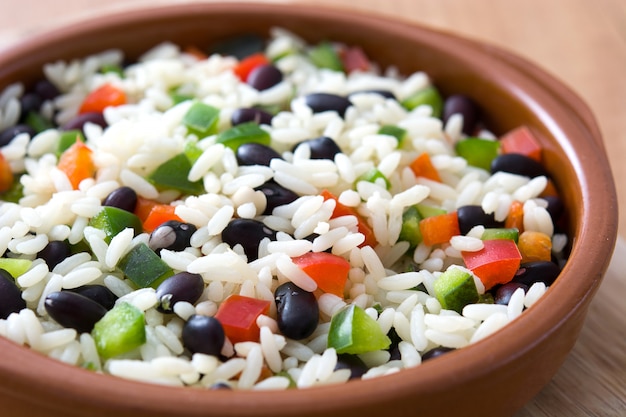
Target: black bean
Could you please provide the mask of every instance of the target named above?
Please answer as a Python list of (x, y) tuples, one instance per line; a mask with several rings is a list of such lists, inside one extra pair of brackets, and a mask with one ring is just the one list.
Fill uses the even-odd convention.
[(107, 311), (113, 308), (118, 297), (110, 290), (106, 286), (102, 285), (94, 284), (84, 285), (76, 288), (64, 290), (76, 293), (88, 298), (103, 306)]
[(353, 104), (347, 98), (333, 94), (325, 93), (313, 93), (305, 96), (305, 102), (307, 106), (311, 108), (314, 113), (317, 113), (327, 111), (336, 111), (343, 118), (347, 109), (347, 108)]
[(69, 130), (83, 130), (84, 125), (89, 122), (100, 126), (104, 128), (107, 127), (107, 124), (102, 113), (96, 112), (89, 112), (87, 113), (83, 113), (76, 116), (62, 126), (61, 126), (60, 130), (66, 131)]
[(19, 289), (10, 273), (3, 269), (0, 269), (0, 319), (5, 319), (12, 313), (17, 313), (26, 307), (26, 303), (22, 296), (21, 290)]
[(254, 189), (260, 191), (265, 195), (267, 203), (263, 214), (267, 215), (271, 214), (274, 209), (279, 206), (291, 203), (297, 199), (298, 195), (294, 192), (272, 181), (269, 181)]
[(528, 289), (528, 286), (521, 283), (513, 282), (509, 282), (498, 287), (495, 291), (494, 303), (499, 304), (508, 305), (512, 295), (518, 288), (522, 288), (526, 293)]
[(355, 95), (366, 93), (371, 94), (377, 94), (386, 98), (391, 99), (397, 100), (397, 99), (394, 93), (388, 90), (369, 89), (371, 90), (364, 90), (356, 91), (354, 92), (349, 94), (348, 97), (349, 98)]
[(193, 353), (201, 353), (215, 356), (219, 356), (225, 341), (225, 335), (224, 330), (221, 324), (216, 318), (199, 315), (192, 315), (183, 326), (182, 337), (183, 344), (187, 349)]
[(158, 253), (162, 249), (166, 249), (176, 251), (181, 251), (190, 246), (191, 236), (195, 233), (197, 229), (195, 225), (174, 220), (170, 220), (163, 223), (153, 230), (150, 235), (148, 244), (151, 249)]
[(459, 227), (461, 234), (465, 235), (475, 226), (481, 225), (487, 228), (493, 228), (502, 227), (503, 223), (496, 221), (493, 213), (488, 214), (484, 212), (481, 206), (475, 205), (468, 205), (457, 208)]
[(315, 295), (311, 292), (306, 291), (290, 282), (286, 282), (276, 288), (274, 295), (277, 309), (277, 321), (278, 327), (282, 334), (287, 337), (296, 340), (304, 339), (312, 334), (317, 327), (319, 320), (319, 307)]
[(542, 282), (548, 286), (552, 284), (561, 272), (560, 267), (555, 263), (548, 261), (535, 261), (521, 264), (519, 269), (515, 275), (512, 281), (518, 283), (524, 284), (530, 287), (533, 284), (537, 282)]
[(164, 313), (172, 313), (175, 303), (183, 301), (194, 304), (200, 297), (204, 290), (204, 281), (201, 275), (187, 272), (180, 272), (163, 281), (156, 289), (157, 300), (158, 300), (157, 310)]
[(472, 135), (478, 122), (479, 113), (479, 109), (476, 103), (470, 98), (461, 94), (457, 94), (448, 97), (444, 103), (442, 118), (444, 122), (447, 122), (450, 117), (455, 114), (459, 114), (463, 116), (463, 134)]
[(44, 101), (48, 100), (52, 100), (56, 98), (60, 93), (57, 87), (49, 81), (44, 79), (37, 82), (34, 87), (34, 92)]
[(278, 68), (270, 64), (265, 65), (260, 65), (256, 67), (251, 71), (246, 80), (247, 84), (260, 91), (262, 91), (270, 88), (281, 82), (283, 78), (283, 74)]
[(357, 379), (362, 377), (368, 370), (367, 366), (357, 355), (349, 354), (337, 354), (337, 362), (334, 370), (345, 369), (351, 370), (350, 379)]
[(266, 226), (260, 221), (249, 219), (238, 218), (230, 221), (226, 227), (222, 232), (222, 241), (233, 247), (237, 245), (241, 245), (249, 261), (258, 260), (258, 251), (260, 242), (265, 238), (272, 240), (276, 240), (276, 232)]
[(426, 352), (422, 355), (422, 361), (424, 361), (438, 357), (456, 349), (452, 348), (440, 346), (432, 349)]
[(340, 148), (332, 138), (323, 136), (317, 138), (305, 140), (295, 145), (294, 150), (299, 146), (303, 144), (307, 144), (310, 149), (310, 159), (328, 159), (333, 160), (336, 154), (341, 152)]
[(399, 344), (403, 339), (398, 335), (396, 330), (392, 327), (387, 335), (391, 341), (391, 343), (388, 349), (390, 356), (390, 360), (401, 360), (401, 354), (399, 348)]
[(126, 186), (123, 186), (116, 189), (109, 194), (104, 200), (102, 204), (104, 206), (109, 206), (118, 208), (133, 213), (135, 210), (138, 198), (137, 194), (134, 189)]
[(76, 329), (79, 333), (90, 332), (95, 324), (105, 315), (107, 311), (103, 306), (92, 300), (80, 294), (68, 291), (60, 291), (51, 293), (47, 296), (44, 302), (44, 306), (51, 318), (64, 327)]
[(271, 160), (277, 158), (282, 159), (280, 154), (270, 147), (259, 143), (249, 142), (241, 145), (237, 148), (236, 157), (239, 165), (258, 165), (269, 166)]
[(265, 39), (259, 35), (253, 34), (245, 34), (235, 37), (226, 39), (218, 43), (211, 48), (211, 52), (226, 56), (233, 56), (240, 60), (255, 53), (264, 51), (265, 45)]
[(8, 144), (18, 135), (22, 133), (27, 133), (32, 138), (37, 132), (31, 126), (24, 124), (19, 124), (14, 126), (7, 128), (0, 133), (0, 147), (4, 146)]
[(543, 166), (538, 162), (531, 158), (521, 154), (510, 153), (500, 155), (493, 159), (491, 166), (491, 173), (501, 172), (505, 172), (528, 177), (533, 178), (540, 176), (548, 176), (547, 172)]
[(51, 270), (57, 265), (71, 255), (71, 248), (68, 242), (64, 241), (51, 241), (37, 254), (37, 258), (43, 259)]
[(21, 120), (25, 120), (28, 113), (32, 112), (36, 113), (39, 112), (43, 102), (42, 98), (36, 93), (29, 92), (24, 94), (20, 99), (21, 115)]
[(258, 124), (271, 125), (273, 115), (261, 109), (252, 107), (254, 108), (241, 108), (237, 109), (232, 113), (231, 118), (231, 123), (233, 126), (249, 122), (255, 122)]

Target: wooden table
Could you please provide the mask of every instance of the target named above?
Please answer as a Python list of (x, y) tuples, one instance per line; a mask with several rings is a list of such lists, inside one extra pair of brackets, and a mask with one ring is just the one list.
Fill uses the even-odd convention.
[[(626, 12), (626, 2), (622, 0), (474, 0), (470, 1), (452, 0), (309, 0), (299, 2), (340, 7), (398, 17), (488, 42), (508, 49), (535, 62), (564, 81), (586, 101), (594, 113), (601, 128), (618, 189), (620, 208), (620, 236), (613, 261), (603, 283), (591, 305), (587, 321), (576, 346), (552, 382), (514, 417), (578, 417), (587, 416), (626, 417), (626, 282), (626, 165)], [(142, 6), (168, 3), (162, 0), (59, 0), (44, 2), (40, 0), (3, 0), (0, 15), (0, 47), (5, 47), (31, 34), (101, 13)]]

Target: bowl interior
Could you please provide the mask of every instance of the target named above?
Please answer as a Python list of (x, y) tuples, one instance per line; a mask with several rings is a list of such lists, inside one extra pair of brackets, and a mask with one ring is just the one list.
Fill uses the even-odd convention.
[[(493, 415), (508, 415), (533, 396), (552, 376), (575, 341), (588, 304), (605, 271), (615, 239), (617, 217), (615, 191), (598, 130), (588, 109), (569, 89), (544, 72), (507, 52), (448, 34), (374, 16), (317, 7), (269, 4), (214, 3), (170, 6), (106, 16), (34, 38), (0, 55), (0, 87), (18, 81), (28, 84), (40, 79), (42, 64), (62, 59), (77, 58), (109, 48), (122, 48), (130, 60), (164, 40), (205, 48), (221, 40), (244, 32), (265, 35), (273, 25), (287, 28), (309, 41), (337, 40), (363, 47), (365, 53), (383, 66), (394, 65), (404, 74), (424, 69), (444, 94), (465, 93), (480, 103), (488, 128), (500, 134), (526, 123), (542, 138), (545, 162), (561, 193), (569, 212), (569, 234), (573, 241), (571, 259), (557, 282), (542, 300), (520, 318), (494, 336), (446, 357), (377, 381), (361, 381), (340, 386), (271, 393), (202, 392), (141, 384), (95, 374), (59, 363), (1, 339), (0, 348), (6, 352), (0, 360), (0, 375), (12, 384), (0, 383), (0, 392), (14, 398), (28, 398), (31, 403), (67, 414), (73, 408), (77, 415), (109, 415), (112, 409), (120, 415), (205, 415), (210, 408), (220, 415), (312, 415), (330, 412), (345, 415), (372, 415), (392, 409), (402, 416), (417, 411), (434, 413), (440, 408), (465, 414), (477, 408), (475, 396), (488, 387), (504, 400), (490, 399)], [(447, 399), (450, 391), (459, 396), (454, 405)], [(531, 386), (522, 393), (520, 379)], [(412, 404), (417, 399), (424, 399), (429, 404)], [(34, 399), (29, 392), (39, 393)]]

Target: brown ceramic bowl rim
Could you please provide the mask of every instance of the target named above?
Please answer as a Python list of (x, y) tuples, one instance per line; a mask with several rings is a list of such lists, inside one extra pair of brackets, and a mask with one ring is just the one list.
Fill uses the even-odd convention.
[[(118, 410), (155, 409), (175, 415), (181, 410), (181, 402), (187, 415), (203, 415), (213, 407), (226, 415), (258, 415), (261, 408), (266, 414), (281, 415), (295, 414), (304, 407), (315, 407), (320, 413), (329, 412), (337, 413), (356, 404), (375, 400), (368, 397), (372, 393), (390, 399), (409, 396), (412, 391), (427, 392), (446, 386), (459, 386), (497, 367), (503, 367), (545, 338), (572, 314), (579, 314), (578, 307), (595, 294), (611, 255), (616, 236), (617, 213), (615, 191), (599, 130), (589, 109), (569, 88), (543, 70), (521, 58), (496, 47), (412, 23), (355, 11), (309, 5), (235, 2), (231, 3), (194, 3), (125, 11), (78, 23), (35, 36), (10, 49), (0, 52), (0, 80), (10, 71), (14, 60), (20, 65), (29, 60), (29, 54), (53, 43), (66, 42), (107, 28), (120, 29), (141, 20), (167, 17), (171, 19), (212, 12), (283, 14), (295, 14), (342, 24), (348, 12), (352, 24), (369, 27), (373, 31), (391, 32), (431, 42), (471, 66), (478, 59), (487, 59), (492, 63), (489, 76), (495, 77), (538, 115), (578, 172), (582, 205), (574, 209), (582, 222), (572, 230), (575, 240), (570, 260), (562, 273), (571, 277), (567, 282), (557, 281), (550, 292), (519, 318), (491, 337), (450, 354), (440, 360), (425, 363), (417, 368), (379, 379), (352, 382), (343, 386), (330, 386), (284, 392), (248, 392), (202, 391), (186, 388), (173, 388), (135, 382), (93, 373), (49, 359), (35, 352), (2, 339), (0, 349), (4, 352), (0, 361), (0, 374), (7, 376), (18, 384), (53, 393), (61, 401), (73, 402), (75, 393), (80, 393), (81, 401), (98, 408), (114, 402)], [(578, 141), (576, 151), (566, 138), (576, 136), (585, 137)], [(62, 374), (62, 384), (49, 384)], [(22, 395), (29, 401), (38, 401), (26, 392)], [(342, 398), (341, 402), (327, 400), (338, 395)], [(39, 369), (38, 375), (33, 375), (32, 369)], [(462, 43), (465, 48), (455, 48)]]

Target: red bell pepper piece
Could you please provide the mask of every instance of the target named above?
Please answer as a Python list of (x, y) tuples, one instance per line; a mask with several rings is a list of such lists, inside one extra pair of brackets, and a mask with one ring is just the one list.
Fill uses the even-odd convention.
[(343, 298), (345, 285), (347, 280), (350, 269), (350, 263), (341, 257), (327, 252), (310, 252), (303, 255), (292, 258), (293, 262), (316, 282), (322, 291), (336, 295)]
[(81, 141), (78, 140), (60, 156), (57, 168), (66, 174), (74, 190), (76, 190), (82, 180), (93, 177), (96, 171), (92, 156), (92, 150)]
[(14, 181), (14, 176), (11, 169), (9, 163), (0, 152), (0, 192), (4, 192), (9, 190), (12, 186)]
[(252, 70), (258, 66), (268, 64), (270, 63), (269, 59), (262, 53), (257, 53), (249, 56), (241, 60), (233, 70), (234, 72), (241, 81), (246, 82), (248, 76)]
[(79, 113), (97, 112), (102, 113), (106, 107), (115, 106), (126, 104), (127, 100), (126, 95), (123, 90), (111, 84), (105, 84), (88, 94), (85, 98), (79, 109)]
[(541, 162), (541, 156), (542, 148), (535, 136), (527, 126), (522, 126), (507, 133), (500, 138), (502, 153), (513, 153), (522, 154), (539, 162)]
[(433, 165), (428, 153), (425, 152), (421, 154), (409, 165), (414, 174), (418, 177), (423, 177), (437, 182), (441, 182), (441, 179), (437, 170)]
[(448, 243), (452, 237), (461, 234), (459, 225), (457, 212), (455, 210), (454, 212), (442, 214), (424, 218), (419, 223), (420, 232), (422, 233), (423, 243), (428, 246), (432, 246), (438, 244)]
[(366, 71), (370, 68), (370, 63), (366, 55), (363, 50), (359, 47), (344, 47), (339, 50), (339, 56), (345, 71), (348, 74), (354, 71)]
[(522, 257), (517, 246), (513, 241), (506, 239), (496, 239), (492, 240), (485, 240), (483, 249), (475, 252), (462, 252), (462, 256), (466, 267), (472, 271), (481, 281), (487, 290), (498, 284), (504, 284), (511, 281), (520, 266)]
[(331, 218), (334, 218), (349, 215), (356, 216), (358, 224), (357, 227), (360, 233), (361, 233), (365, 236), (365, 240), (359, 247), (368, 246), (374, 247), (377, 243), (373, 230), (367, 223), (365, 219), (361, 216), (358, 213), (354, 208), (343, 205), (339, 202), (337, 197), (327, 190), (323, 190), (320, 194), (327, 200), (332, 199), (336, 201), (336, 205)]
[(236, 294), (233, 294), (223, 301), (218, 309), (215, 317), (222, 325), (226, 335), (233, 344), (246, 341), (259, 341), (260, 334), (260, 330), (256, 322), (260, 314), (269, 314), (270, 305), (270, 301), (257, 299)]
[(152, 207), (147, 216), (143, 222), (143, 229), (147, 232), (151, 232), (163, 223), (167, 221), (174, 220), (182, 222), (181, 218), (175, 214), (175, 206), (167, 204), (156, 204), (152, 206)]

